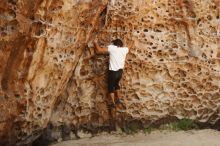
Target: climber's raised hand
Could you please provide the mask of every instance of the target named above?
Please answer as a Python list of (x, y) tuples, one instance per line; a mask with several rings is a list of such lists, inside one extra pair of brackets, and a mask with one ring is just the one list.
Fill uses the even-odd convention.
[(104, 47), (100, 47), (98, 43), (97, 44), (97, 40), (96, 40), (92, 43), (94, 44), (95, 52), (98, 54), (107, 54), (108, 53), (108, 49)]

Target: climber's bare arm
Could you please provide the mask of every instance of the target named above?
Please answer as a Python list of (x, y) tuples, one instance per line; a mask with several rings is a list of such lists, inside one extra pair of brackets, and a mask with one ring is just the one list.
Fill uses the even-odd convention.
[(134, 43), (132, 42), (128, 44), (128, 51), (130, 52), (131, 49), (134, 45)]
[(94, 44), (95, 50), (97, 54), (107, 54), (108, 53), (108, 49), (107, 48), (103, 48), (99, 46), (97, 42), (94, 42)]

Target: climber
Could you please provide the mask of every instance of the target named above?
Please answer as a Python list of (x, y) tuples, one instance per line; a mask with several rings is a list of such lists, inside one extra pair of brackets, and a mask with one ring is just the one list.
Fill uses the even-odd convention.
[(94, 41), (95, 50), (97, 54), (109, 54), (109, 66), (108, 75), (108, 79), (107, 84), (108, 82), (108, 96), (111, 98), (112, 102), (111, 107), (113, 107), (114, 108), (116, 104), (120, 104), (124, 103), (122, 102), (120, 93), (119, 88), (120, 90), (119, 82), (122, 76), (124, 66), (125, 62), (126, 56), (129, 51), (128, 47), (123, 47), (123, 43), (120, 39), (116, 39), (111, 42), (113, 43), (106, 47), (100, 47), (96, 41)]

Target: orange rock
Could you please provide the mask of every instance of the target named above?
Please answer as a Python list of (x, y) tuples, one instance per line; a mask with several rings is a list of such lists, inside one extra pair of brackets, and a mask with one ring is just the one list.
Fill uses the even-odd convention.
[(127, 59), (121, 84), (122, 90), (126, 105), (126, 112), (118, 115), (118, 123), (121, 119), (142, 121), (144, 123), (151, 123), (167, 117), (183, 118), (187, 117), (202, 122), (214, 124), (219, 120), (219, 111), (220, 73), (219, 49), (220, 47), (219, 4), (218, 0), (212, 1), (201, 1), (195, 0), (189, 1), (153, 0), (114, 0), (110, 1), (88, 0), (59, 0), (55, 1), (39, 0), (18, 1), (14, 0), (1, 0), (0, 7), (0, 56), (1, 60), (0, 67), (0, 142), (4, 138), (4, 143), (9, 143), (11, 136), (15, 139), (11, 143), (19, 142), (21, 145), (34, 140), (40, 135), (42, 130), (50, 123), (55, 127), (64, 124), (72, 125), (76, 129), (83, 125), (87, 125), (91, 129), (108, 125), (110, 116), (107, 106), (108, 99), (107, 97), (106, 72), (108, 68), (108, 56), (95, 56), (91, 43), (96, 37), (101, 45), (106, 46), (115, 38), (121, 38), (127, 46), (131, 46)]

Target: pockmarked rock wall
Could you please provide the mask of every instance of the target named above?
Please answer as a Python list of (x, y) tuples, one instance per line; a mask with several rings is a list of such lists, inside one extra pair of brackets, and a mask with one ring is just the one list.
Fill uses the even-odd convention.
[[(107, 46), (113, 39), (118, 38), (122, 39), (126, 45), (131, 46), (126, 62), (123, 77), (121, 81), (122, 92), (125, 100), (126, 109), (124, 113), (117, 113), (117, 117), (121, 117), (128, 121), (137, 120), (144, 124), (149, 124), (164, 118), (175, 117), (180, 119), (186, 117), (201, 122), (214, 124), (219, 120), (220, 88), (220, 0), (214, 0), (55, 0), (1, 0), (0, 5), (0, 82), (0, 143), (17, 144), (29, 143), (37, 138), (42, 134), (42, 130), (47, 127), (49, 122), (52, 126), (69, 125), (74, 128), (86, 127), (90, 129), (108, 126), (110, 118), (107, 105), (106, 75), (108, 68), (108, 55), (95, 56), (92, 40), (97, 39), (102, 46)], [(120, 118), (115, 118), (120, 122)]]

